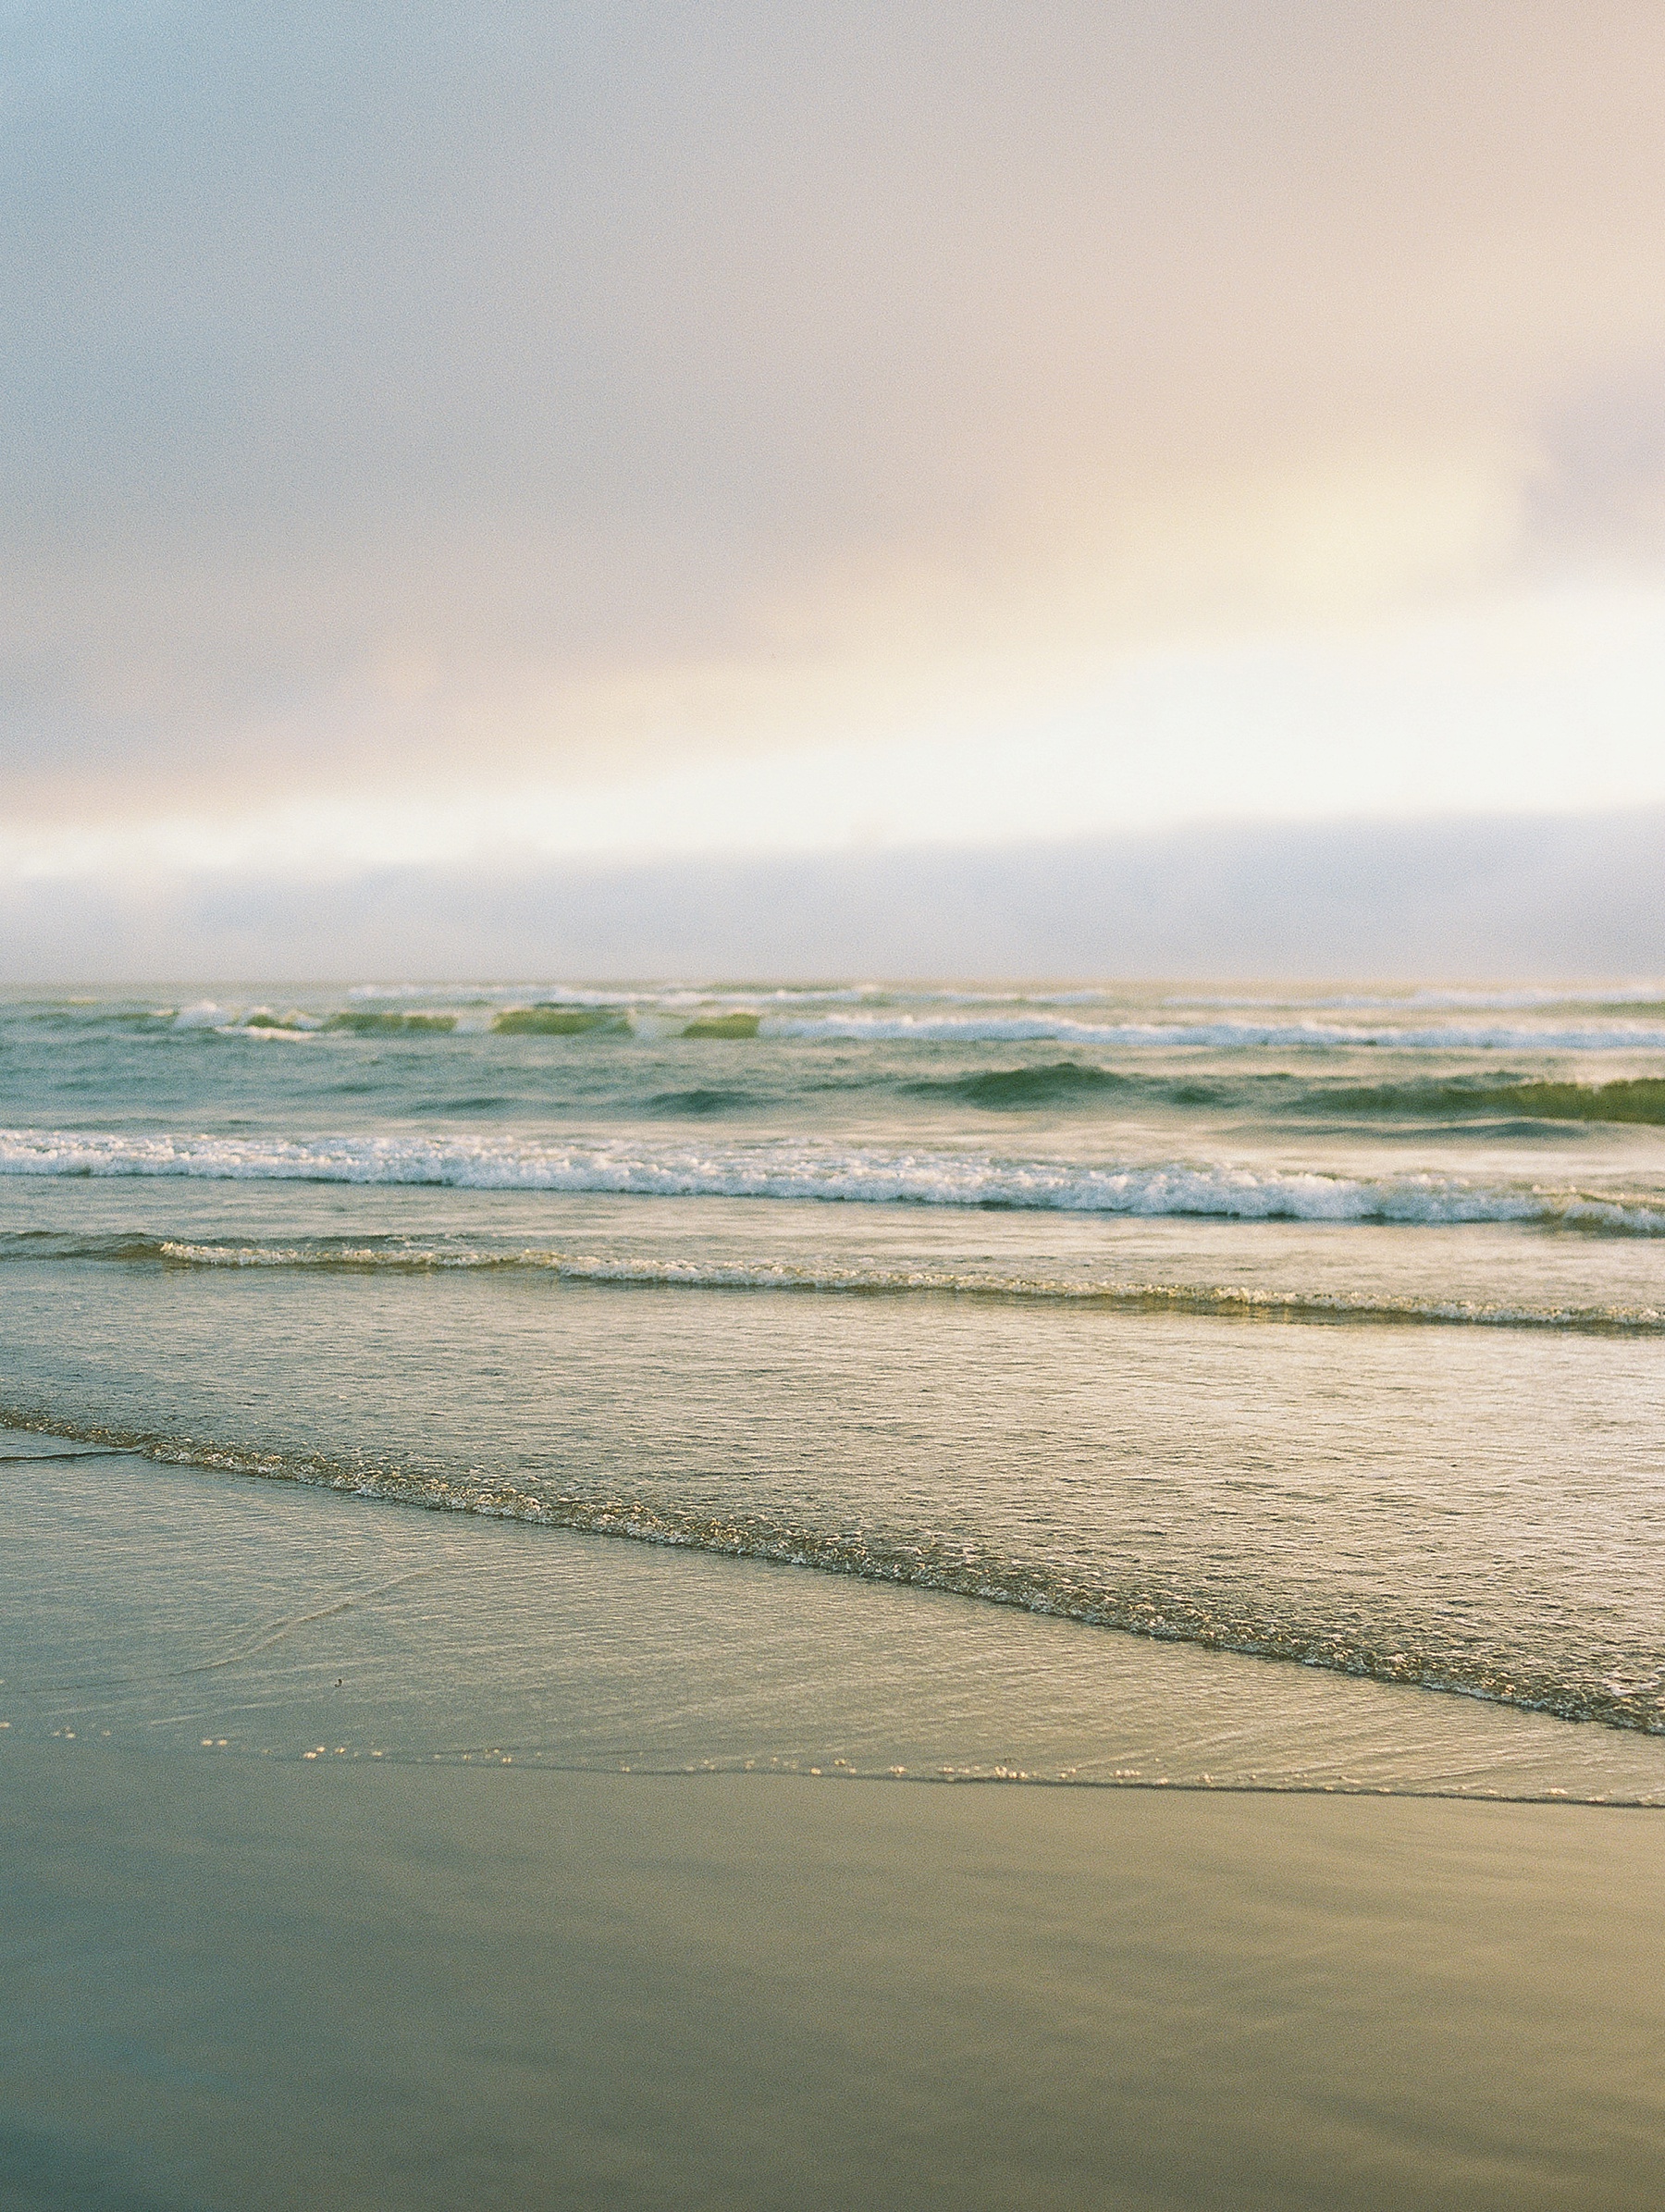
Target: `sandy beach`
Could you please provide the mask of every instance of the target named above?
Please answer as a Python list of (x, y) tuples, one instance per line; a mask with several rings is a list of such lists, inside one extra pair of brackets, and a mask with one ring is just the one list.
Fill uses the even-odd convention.
[(0, 1755), (6, 1897), (1, 2202), (27, 2207), (718, 2206), (1616, 2206), (1653, 2203), (1665, 2136), (1657, 2056), (1665, 2031), (1663, 1830), (1651, 1814), (1596, 1810), (734, 1776), (654, 1777), (266, 1761), (51, 1745)]
[[(7, 1635), (1, 1693), (0, 2205), (35, 2208), (592, 2206), (1643, 2206), (1653, 2201), (1665, 2140), (1656, 2056), (1665, 2031), (1665, 1817), (1647, 1807), (1382, 1797), (1344, 1770), (1417, 1749), (1471, 1794), (1530, 1783), (1534, 1761), (1629, 1758), (1633, 1792), (1648, 1780), (1649, 1739), (999, 1612), (1004, 1670), (975, 1639), (989, 1611), (956, 1600), (93, 1454), (16, 1432), (6, 1440)], [(1067, 1736), (1113, 1774), (1117, 1749), (1174, 1770), (1166, 1786), (957, 1781)], [(1191, 1786), (1183, 1761), (1267, 1760), (1279, 1741), (1311, 1764), (1273, 1789)], [(886, 1719), (935, 1763), (891, 1775), (877, 1730)]]

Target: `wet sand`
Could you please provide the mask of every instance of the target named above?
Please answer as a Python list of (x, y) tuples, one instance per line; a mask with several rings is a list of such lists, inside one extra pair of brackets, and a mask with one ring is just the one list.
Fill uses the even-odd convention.
[(1665, 1824), (1646, 1810), (746, 1776), (612, 1776), (521, 1769), (199, 1758), (78, 1744), (8, 1745), (0, 1756), (0, 1825), (6, 1876), (0, 2203), (51, 2207), (549, 2206), (1639, 2206), (1656, 2202), (1664, 2148)]
[[(1551, 1786), (1655, 1795), (1664, 1745), (1608, 1731), (824, 1576), (453, 1516), (115, 1456), (60, 1459), (51, 1439), (0, 1438), (0, 2206), (110, 2212), (440, 2207), (1650, 2207), (1665, 2168), (1665, 1812), (1646, 1807), (1324, 1793), (1350, 1785), (1534, 1795)], [(941, 1779), (1070, 1760), (1109, 1787)], [(1273, 1776), (1275, 1789), (1174, 1786), (1202, 1773)]]
[(53, 1437), (0, 1432), (0, 1740), (76, 1740), (288, 1758), (497, 1761), (642, 1772), (730, 1768), (1290, 1787), (1665, 1804), (1665, 1738), (1089, 1625), (924, 1588), (451, 1513), (115, 1453), (84, 1455)]

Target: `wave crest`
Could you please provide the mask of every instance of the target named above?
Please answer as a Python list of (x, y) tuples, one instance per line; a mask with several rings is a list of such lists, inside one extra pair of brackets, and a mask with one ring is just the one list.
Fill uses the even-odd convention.
[(1405, 1115), (1412, 1118), (1511, 1116), (1526, 1118), (1655, 1126), (1665, 1125), (1665, 1078), (1627, 1078), (1597, 1084), (1543, 1081), (1445, 1082), (1331, 1088), (1314, 1093), (1307, 1102), (1311, 1106), (1370, 1116)]
[(1665, 1235), (1665, 1195), (1482, 1182), (1428, 1173), (1371, 1178), (1320, 1172), (1178, 1162), (1092, 1164), (958, 1152), (918, 1152), (783, 1140), (697, 1147), (684, 1141), (577, 1140), (561, 1143), (463, 1135), (430, 1140), (416, 1136), (236, 1137), (162, 1133), (0, 1130), (0, 1176), (149, 1178), (450, 1187), (671, 1197), (708, 1197), (960, 1206), (1147, 1217), (1192, 1216), (1237, 1219), (1440, 1225), (1513, 1223), (1641, 1236)]

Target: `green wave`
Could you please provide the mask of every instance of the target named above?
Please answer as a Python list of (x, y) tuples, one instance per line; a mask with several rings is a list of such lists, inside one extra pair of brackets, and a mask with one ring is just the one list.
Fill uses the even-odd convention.
[(536, 1006), (505, 1009), (494, 1017), (490, 1029), (497, 1034), (569, 1036), (596, 1032), (623, 1033), (628, 1026), (623, 1016), (610, 1009), (549, 1006)]
[[(366, 1035), (450, 1033), (457, 1028), (457, 1017), (453, 1014), (362, 1009), (344, 1009), (332, 1014), (323, 1025), (326, 1031)], [(256, 1026), (253, 1017), (247, 1026)]]
[(1132, 1094), (1170, 1106), (1307, 1112), (1426, 1120), (1505, 1118), (1665, 1127), (1665, 1077), (1623, 1078), (1599, 1083), (1543, 1080), (1452, 1080), (1377, 1085), (1304, 1085), (1290, 1077), (1252, 1078), (1236, 1082), (1141, 1077), (1079, 1061), (1061, 1061), (916, 1081), (901, 1087), (906, 1094), (954, 1100), (994, 1109), (1095, 1102)]
[(681, 1033), (684, 1038), (719, 1040), (757, 1038), (758, 1032), (760, 1017), (755, 1014), (734, 1013), (723, 1015), (698, 1018), (685, 1024)]
[(955, 1077), (922, 1080), (898, 1086), (906, 1095), (950, 1099), (987, 1108), (1016, 1108), (1069, 1102), (1146, 1087), (1120, 1073), (1088, 1063), (1067, 1061), (986, 1070)]
[(1624, 1078), (1601, 1083), (1542, 1081), (1447, 1081), (1375, 1086), (1334, 1087), (1313, 1091), (1303, 1103), (1312, 1107), (1369, 1116), (1434, 1118), (1509, 1117), (1585, 1122), (1665, 1126), (1665, 1078)]

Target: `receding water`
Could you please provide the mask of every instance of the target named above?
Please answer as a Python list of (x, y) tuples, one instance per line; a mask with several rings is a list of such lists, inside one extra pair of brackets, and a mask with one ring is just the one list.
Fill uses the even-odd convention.
[(1659, 992), (1221, 993), (412, 986), (8, 1003), (0, 1034), (0, 1418), (239, 1475), (277, 1477), (953, 1593), (997, 1637), (1015, 1610), (1637, 1731), (1665, 1732), (1665, 1019)]

